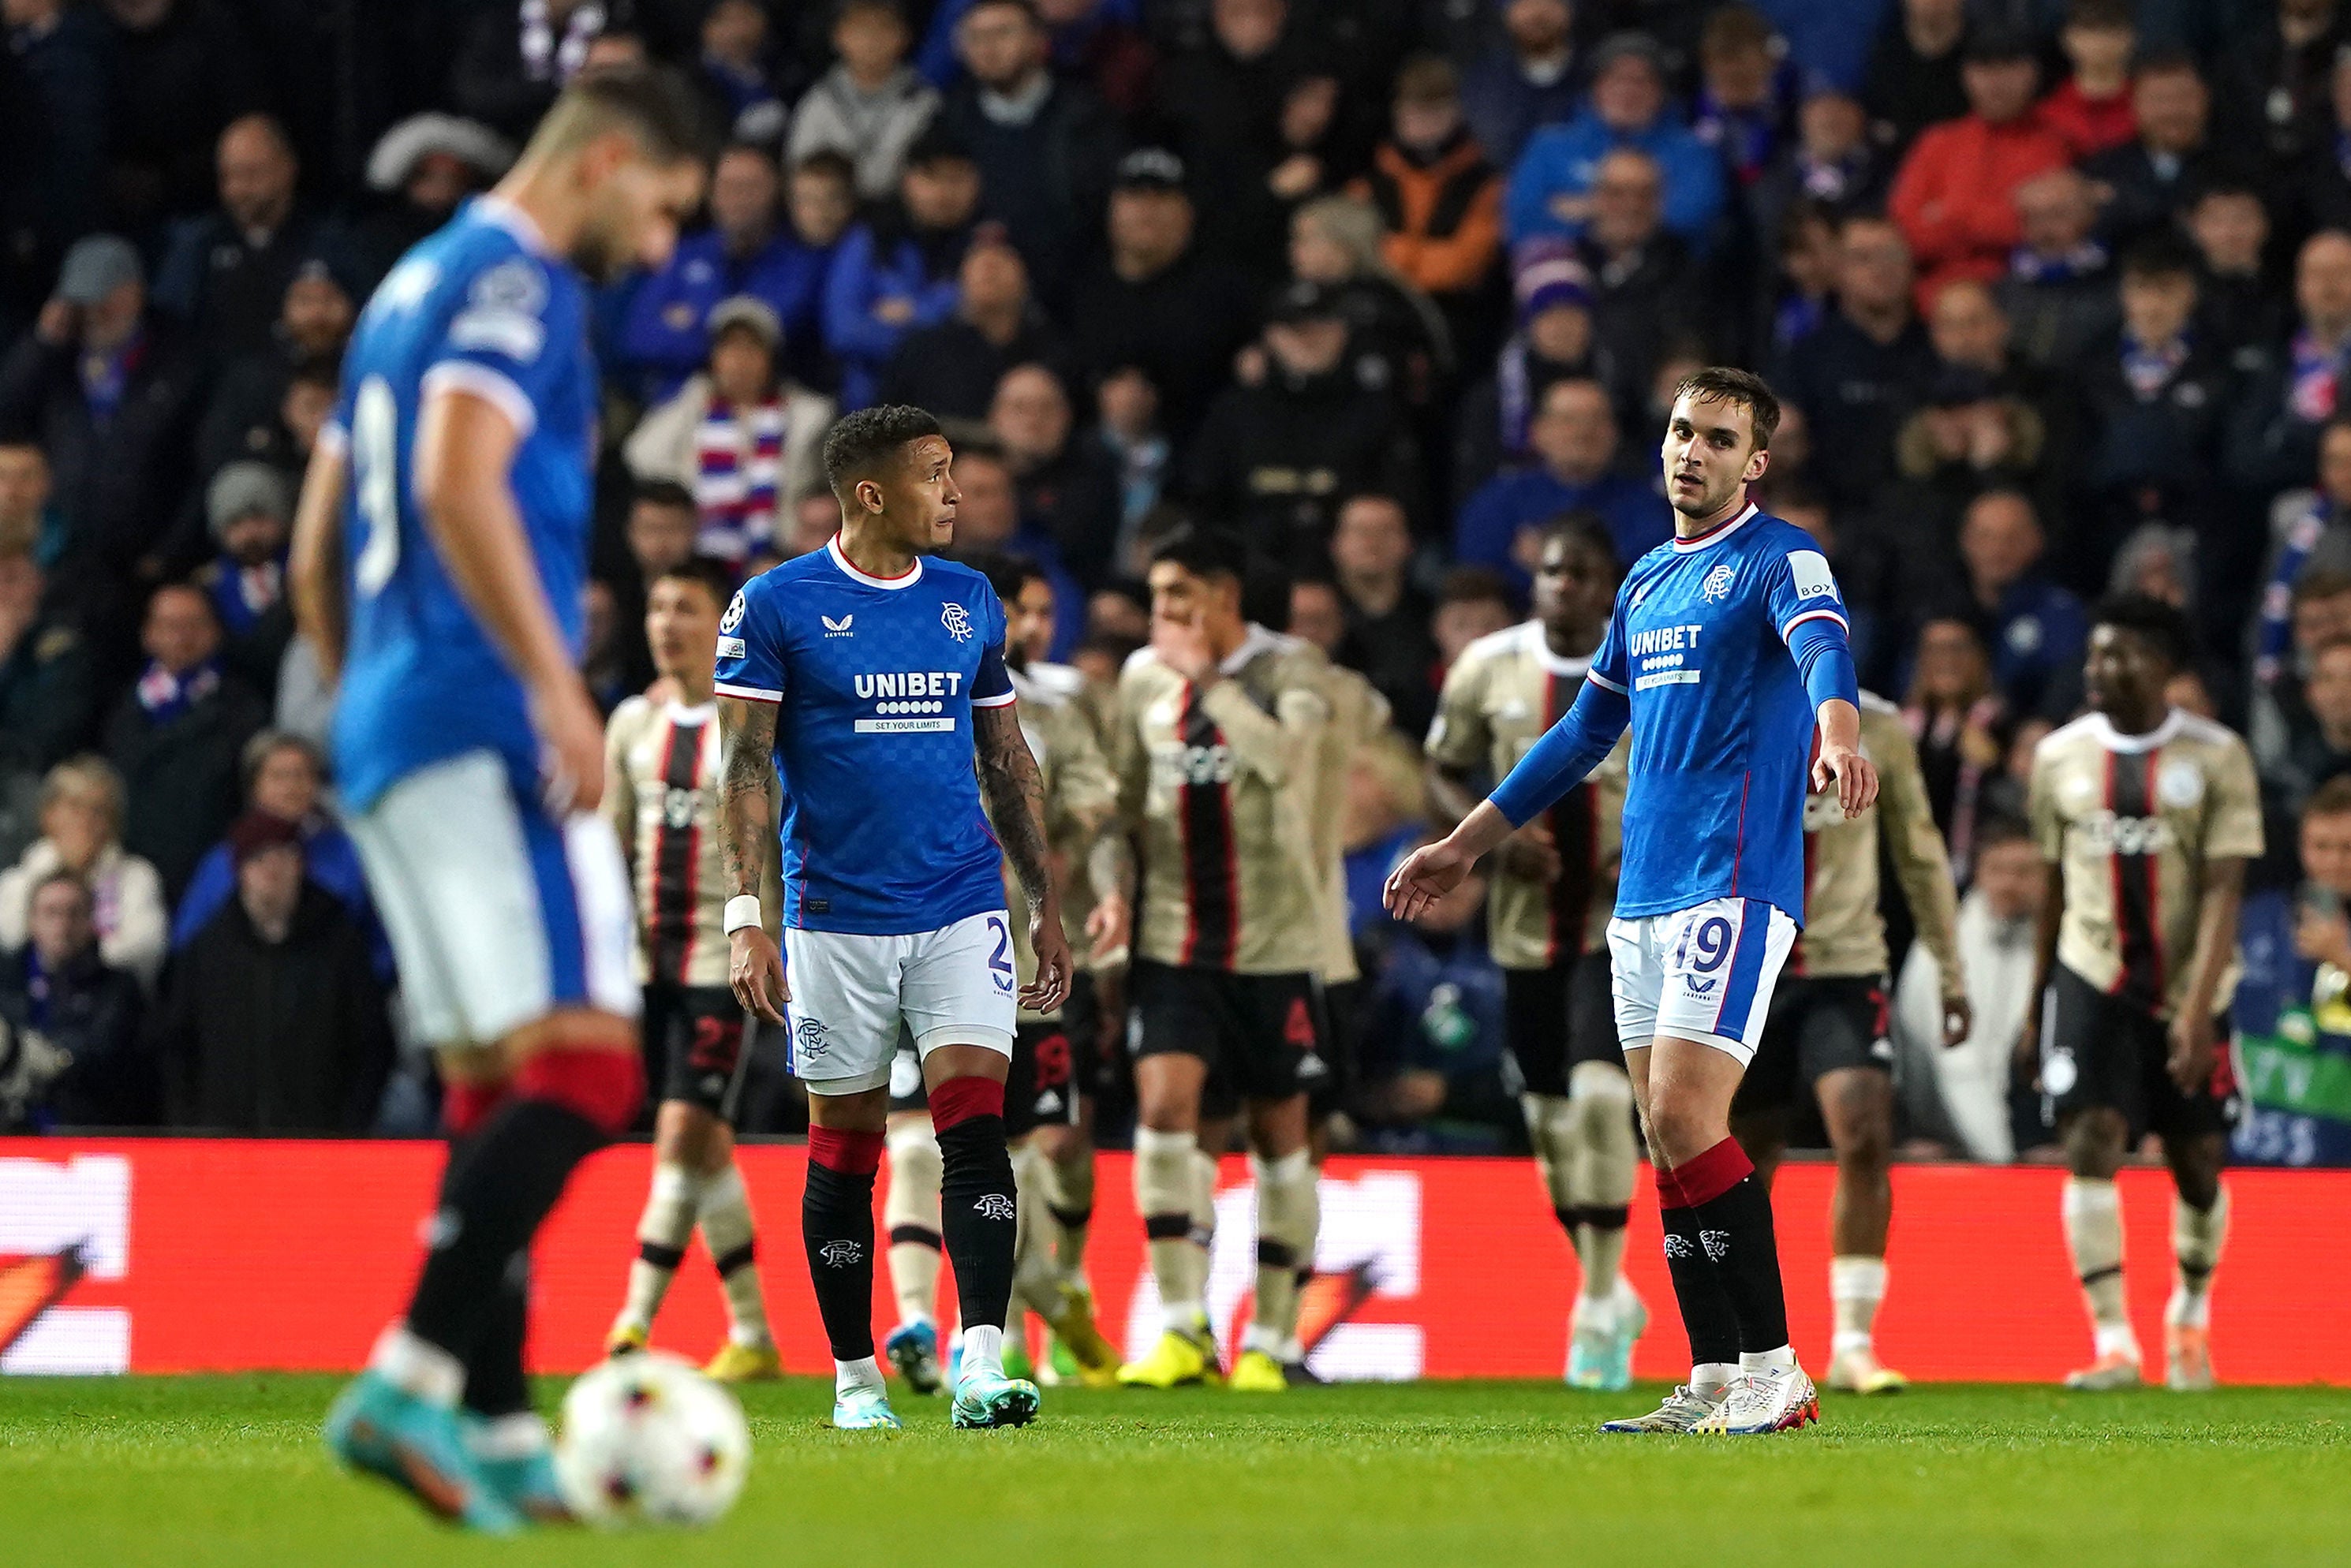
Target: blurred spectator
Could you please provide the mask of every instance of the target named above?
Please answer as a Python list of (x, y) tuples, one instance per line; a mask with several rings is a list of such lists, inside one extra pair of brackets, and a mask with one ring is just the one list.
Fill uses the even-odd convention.
[(713, 120), (731, 139), (773, 147), (780, 144), (787, 124), (787, 110), (778, 93), (768, 49), (768, 16), (759, 0), (716, 0), (705, 10), (700, 26), (695, 79)]
[(154, 1039), (165, 1084), (166, 1124), (176, 1128), (248, 1134), (305, 1133), (356, 1134), (369, 1131), (392, 1064), (392, 1044), (385, 997), (371, 964), (366, 939), (338, 899), (305, 875), (305, 852), (297, 824), (256, 810), (238, 820), (230, 836), (237, 892), (175, 956), (157, 1012)]
[(626, 525), (626, 541), (641, 582), (648, 585), (695, 555), (700, 518), (691, 492), (677, 482), (665, 479), (639, 480), (633, 492)]
[(1019, 555), (1036, 564), (1050, 583), (1057, 612), (1050, 658), (1062, 661), (1084, 632), (1085, 592), (1063, 564), (1056, 540), (1023, 514), (1013, 472), (1003, 447), (989, 435), (956, 439), (954, 475), (961, 494), (951, 555), (966, 561), (978, 560), (992, 553)]
[(1758, 280), (1758, 326), (1752, 335), (1758, 359), (1769, 364), (1783, 364), (1790, 350), (1825, 319), (1832, 309), (1838, 254), (1837, 227), (1826, 210), (1802, 197), (1789, 206), (1776, 229), (1778, 268), (1760, 270)]
[(1391, 136), (1376, 148), (1369, 172), (1350, 189), (1372, 201), (1386, 231), (1381, 244), (1385, 261), (1396, 277), (1425, 293), (1443, 313), (1458, 356), (1484, 355), (1493, 338), (1487, 318), (1500, 314), (1501, 181), (1485, 151), (1465, 126), (1458, 80), (1450, 63), (1436, 56), (1417, 55), (1405, 61), (1395, 78)]
[(1692, 296), (1702, 291), (1686, 241), (1665, 228), (1660, 167), (1653, 158), (1636, 149), (1620, 147), (1599, 159), (1591, 187), (1591, 215), (1577, 244), (1578, 254), (1593, 279), (1595, 350), (1623, 385), (1644, 386), (1651, 382), (1674, 335), (1706, 314)]
[(565, 84), (590, 64), (592, 47), (608, 28), (626, 23), (627, 0), (522, 0), (511, 5), (491, 0), (475, 14), (453, 67), (449, 95), (458, 111), (481, 121), (517, 143), (523, 142)]
[(1122, 150), (1119, 128), (1099, 99), (1081, 82), (1057, 79), (1049, 68), (1049, 35), (1030, 0), (975, 0), (956, 26), (956, 48), (968, 74), (943, 100), (937, 119), (972, 151), (981, 178), (980, 214), (1003, 224), (1026, 261), (1039, 293), (1050, 301), (1064, 299), (1074, 278), (1081, 252), (1097, 243), (1095, 225)]
[(1490, 1123), (1495, 1110), (1510, 1105), (1499, 1071), (1504, 1049), (1502, 975), (1487, 950), (1482, 924), (1487, 879), (1474, 873), (1408, 925), (1390, 925), (1383, 933), (1378, 967), (1371, 977), (1360, 1110), (1368, 1124), (1418, 1124), (1442, 1118)]
[(2286, 340), (2292, 329), (2293, 303), (2263, 264), (2271, 224), (2260, 195), (2241, 183), (2212, 178), (2186, 209), (2186, 226), (2202, 258), (2205, 273), (2200, 292), (2199, 329), (2216, 355), (2240, 373), (2260, 371), (2273, 349)]
[[(1110, 568), (1119, 528), (1119, 476), (1106, 452), (1073, 438), (1073, 412), (1061, 379), (1047, 366), (1025, 363), (1008, 371), (997, 386), (987, 412), (989, 428), (1016, 482), (1019, 515), (1025, 526), (1040, 529), (1054, 541), (1057, 561), (1083, 586), (1098, 584)], [(1057, 601), (1076, 608), (1078, 596), (1062, 593), (1057, 583)]]
[(2162, 51), (2144, 56), (2136, 69), (2131, 93), (2135, 136), (2085, 159), (2081, 165), (2104, 204), (2099, 225), (2110, 243), (2124, 246), (2158, 230), (2168, 231), (2192, 193), (2212, 171), (2213, 160), (2208, 141), (2209, 93), (2193, 57), (2179, 51)]
[(1956, 883), (1964, 887), (1972, 874), (1980, 822), (1998, 792), (2009, 727), (2005, 708), (1992, 688), (1990, 661), (1970, 622), (1963, 618), (1947, 617), (1928, 620), (1919, 632), (1914, 673), (1902, 714), (1915, 741), (1933, 818), (1948, 849)]
[(319, 418), (300, 418), (287, 404), (298, 379), (313, 385), (312, 373), (323, 371), (330, 387), (338, 378), (341, 356), (355, 319), (356, 307), (347, 281), (322, 257), (302, 261), (286, 287), (267, 348), (226, 363), (210, 394), (197, 430), (198, 473), (208, 475), (238, 459), (256, 459), (277, 467), (297, 484), (305, 466)]
[(960, 264), (971, 234), (979, 191), (978, 172), (966, 147), (936, 128), (925, 132), (907, 151), (897, 200), (847, 231), (835, 256), (824, 288), (823, 322), (826, 342), (841, 365), (841, 408), (847, 413), (871, 404), (883, 367), (909, 331), (946, 319), (956, 308)]
[(1130, 364), (1141, 370), (1159, 393), (1161, 423), (1180, 445), (1196, 431), (1216, 392), (1229, 380), (1234, 353), (1249, 340), (1257, 309), (1247, 277), (1199, 251), (1195, 243), (1193, 203), (1185, 189), (1186, 167), (1181, 160), (1162, 149), (1144, 148), (1130, 153), (1119, 164), (1108, 209), (1108, 257), (1075, 291), (1069, 324), (1087, 364), (1099, 374)]
[(2330, 112), (2330, 79), (2338, 53), (2351, 36), (2336, 0), (2278, 0), (2271, 25), (2253, 24), (2240, 36), (2220, 67), (2216, 78), (2228, 139), (2239, 152), (2265, 161), (2272, 172), (2284, 172), (2328, 144), (2335, 131)]
[(2026, 362), (2047, 369), (2071, 369), (2096, 339), (2113, 329), (2116, 322), (2116, 287), (2106, 246), (2095, 236), (2096, 211), (2090, 185), (2074, 169), (2060, 166), (2027, 179), (2015, 188), (2013, 199), (2022, 235), (1996, 292), (2010, 324), (2011, 347)]
[(795, 167), (814, 152), (830, 150), (852, 160), (861, 199), (887, 202), (899, 191), (910, 147), (936, 113), (939, 94), (904, 63), (909, 39), (905, 19), (894, 0), (845, 0), (835, 14), (831, 40), (839, 62), (813, 86), (793, 111), (787, 158)]
[(1654, 488), (1617, 472), (1618, 426), (1605, 392), (1595, 381), (1578, 378), (1554, 382), (1544, 393), (1529, 438), (1539, 465), (1497, 476), (1463, 504), (1452, 538), (1455, 559), (1500, 570), (1520, 594), (1530, 587), (1541, 529), (1564, 511), (1589, 510), (1602, 517), (1622, 559), (1634, 560), (1673, 536), (1672, 509)]
[(152, 301), (188, 329), (207, 353), (219, 358), (267, 351), (289, 286), (298, 267), (331, 240), (316, 219), (297, 210), (296, 193), (298, 162), (282, 125), (266, 114), (250, 114), (235, 120), (220, 135), (216, 158), (219, 200), (216, 211), (176, 225), (156, 276)]
[(156, 550), (167, 535), (190, 485), (189, 458), (201, 371), (167, 328), (149, 319), (142, 271), (133, 247), (116, 236), (98, 235), (76, 243), (60, 270), (55, 295), (43, 308), (38, 321), (0, 364), (0, 431), (31, 437), (45, 450), (54, 473), (56, 499), (68, 524), (67, 555), (59, 569), (63, 603), (82, 612), (85, 629), (97, 638), (122, 638), (136, 617), (135, 579), (162, 570)]
[(1438, 588), (1437, 610), (1431, 621), (1431, 632), (1437, 649), (1437, 664), (1429, 676), (1432, 692), (1440, 689), (1444, 672), (1471, 642), (1515, 623), (1520, 617), (1506, 580), (1490, 569), (1461, 565), (1447, 571)]
[(781, 374), (782, 329), (774, 308), (759, 298), (741, 295), (720, 302), (706, 318), (710, 344), (705, 370), (689, 378), (672, 399), (649, 413), (625, 444), (626, 463), (639, 479), (668, 479), (691, 490), (700, 515), (699, 552), (740, 565), (753, 549), (776, 536), (779, 517), (802, 497), (824, 488), (820, 445), (835, 417), (834, 401), (801, 388)]
[(1884, 218), (1859, 216), (1847, 219), (1839, 230), (1836, 311), (1792, 349), (1779, 388), (1785, 398), (1802, 408), (1813, 428), (1836, 434), (1813, 460), (1816, 476), (1838, 507), (1867, 506), (1892, 470), (1894, 438), (1909, 401), (1931, 373), (1933, 352), (1927, 333), (1913, 314), (1911, 256), (1899, 230)]
[(1267, 311), (1263, 339), (1268, 365), (1261, 383), (1235, 385), (1219, 397), (1190, 447), (1185, 476), (1185, 492), (1217, 527), (1238, 532), (1270, 552), (1303, 566), (1321, 557), (1341, 497), (1366, 489), (1402, 498), (1412, 511), (1421, 498), (1419, 461), (1396, 403), (1383, 392), (1360, 385), (1347, 365), (1350, 329), (1336, 292), (1303, 280), (1280, 291)]
[(1563, 123), (1574, 116), (1583, 85), (1576, 71), (1571, 32), (1572, 12), (1568, 0), (1505, 0), (1501, 6), (1504, 38), (1490, 45), (1468, 66), (1461, 81), (1461, 109), (1476, 141), (1499, 167), (1513, 166), (1530, 138), (1543, 126)]
[(1708, 16), (1699, 37), (1700, 84), (1692, 116), (1692, 128), (1698, 140), (1717, 149), (1737, 193), (1751, 185), (1777, 156), (1791, 117), (1778, 57), (1785, 47), (1764, 15), (1749, 5), (1734, 3), (1719, 6)]
[(1542, 395), (1558, 381), (1574, 376), (1598, 379), (1620, 405), (1635, 395), (1635, 384), (1594, 341), (1591, 274), (1564, 242), (1547, 239), (1520, 248), (1513, 284), (1519, 327), (1502, 348), (1492, 372), (1470, 387), (1461, 398), (1451, 466), (1452, 495), (1457, 507), (1506, 464), (1524, 461), (1530, 455), (1530, 431)]
[(265, 464), (243, 460), (222, 468), (207, 491), (207, 517), (217, 553), (192, 580), (207, 594), (223, 634), (221, 659), (224, 670), (258, 693), (271, 693), (294, 625), (286, 591), (284, 571), (295, 493), (285, 476)]
[(1301, 575), (1290, 580), (1287, 632), (1314, 647), (1335, 663), (1355, 664), (1348, 635), (1343, 596), (1335, 583), (1325, 578)]
[(762, 147), (737, 142), (722, 152), (712, 172), (708, 198), (711, 226), (679, 242), (668, 265), (644, 280), (632, 295), (617, 349), (621, 362), (640, 373), (642, 390), (648, 402), (669, 398), (685, 379), (705, 365), (711, 349), (709, 318), (721, 301), (745, 297), (760, 300), (774, 313), (786, 344), (814, 337), (829, 258), (825, 249), (808, 244), (781, 225), (778, 212), (779, 178), (772, 155)]
[(949, 319), (909, 333), (885, 367), (876, 401), (915, 404), (943, 417), (984, 419), (998, 383), (1014, 366), (1034, 362), (1066, 368), (1071, 361), (1063, 338), (1030, 294), (1027, 267), (1001, 223), (977, 225), (961, 263), (955, 312)]
[(1119, 530), (1113, 563), (1117, 571), (1138, 574), (1147, 566), (1147, 557), (1140, 552), (1140, 538), (1145, 521), (1160, 506), (1168, 477), (1173, 445), (1159, 426), (1159, 393), (1140, 368), (1122, 365), (1102, 378), (1096, 389), (1096, 424), (1083, 439), (1096, 444), (1109, 456), (1119, 487)]
[(1948, 583), (1960, 517), (1969, 505), (1989, 488), (2018, 488), (2031, 494), (2049, 488), (2037, 483), (2045, 472), (2045, 432), (2036, 413), (2020, 399), (2002, 394), (1991, 378), (1969, 366), (1938, 370), (1896, 439), (1895, 469), (1898, 483), (1884, 493), (1872, 519), (1895, 553), (1900, 578), (1912, 601), (1934, 596), (1938, 583)]
[(2351, 415), (2337, 415), (2321, 432), (2315, 488), (2303, 487), (2281, 493), (2271, 505), (2269, 554), (2264, 565), (2261, 622), (2254, 638), (2257, 664), (2273, 665), (2289, 646), (2292, 595), (2304, 577), (2319, 572), (2351, 573)]
[(1359, 669), (1387, 701), (1396, 727), (1415, 738), (1424, 733), (1436, 707), (1432, 673), (1438, 662), (1432, 629), (1435, 602), (1412, 581), (1407, 570), (1414, 549), (1407, 516), (1393, 497), (1369, 493), (1348, 497), (1341, 506), (1329, 552), (1340, 601), (1349, 664)]
[(95, 704), (89, 651), (77, 629), (42, 612), (46, 576), (31, 552), (0, 552), (0, 772), (36, 777), (87, 742)]
[(370, 292), (402, 255), (445, 223), (463, 201), (491, 184), (507, 170), (516, 155), (513, 146), (481, 122), (435, 110), (409, 116), (383, 133), (371, 152), (365, 172), (367, 185), (385, 200), (354, 225), (348, 241), (362, 296)]
[(2345, 131), (2351, 127), (2351, 54), (2339, 49), (2329, 77), (2330, 139), (2326, 146), (2307, 157), (2291, 175), (2292, 198), (2300, 210), (2294, 217), (2312, 227), (2351, 227), (2351, 170), (2346, 167), (2351, 148), (2346, 148)]
[(1449, 386), (1455, 363), (1449, 329), (1431, 298), (1391, 270), (1383, 250), (1383, 222), (1375, 206), (1357, 196), (1329, 194), (1304, 204), (1291, 217), (1289, 254), (1291, 276), (1335, 290), (1350, 327), (1349, 352), (1359, 382), (1385, 389), (1416, 415), (1433, 406), (1441, 388)]
[(26, 940), (32, 893), (42, 881), (60, 872), (79, 878), (92, 892), (95, 926), (104, 961), (152, 987), (162, 966), (168, 942), (169, 919), (163, 886), (152, 863), (123, 848), (124, 801), (120, 777), (103, 759), (83, 755), (51, 768), (43, 786), (40, 808), (41, 836), (14, 866), (0, 872), (0, 948), (15, 949)]
[(2351, 347), (2351, 234), (2329, 229), (2310, 236), (2300, 250), (2294, 281), (2297, 328), (2282, 350), (2273, 349), (2249, 377), (2232, 414), (2228, 437), (2227, 468), (2234, 482), (2259, 494), (2270, 494), (2305, 481), (2314, 471), (2319, 429), (2342, 407), (2341, 384)]
[(1862, 100), (1874, 128), (1875, 139), (1897, 160), (1928, 126), (1956, 120), (1968, 112), (1969, 101), (1962, 82), (1961, 53), (1967, 25), (1965, 0), (1900, 0), (1877, 37), (1865, 69)]
[(1925, 943), (1912, 943), (1894, 995), (1896, 1021), (1906, 1065), (1925, 1066), (1931, 1071), (1932, 1093), (1968, 1159), (2003, 1164), (2016, 1157), (2009, 1112), (2012, 1050), (2032, 1007), (2036, 927), (2046, 888), (2046, 868), (2023, 825), (2011, 818), (1987, 825), (1973, 885), (1959, 904), (1957, 932), (1971, 1017), (1970, 1036), (1955, 1047), (1944, 1048), (1939, 969)]
[(1850, 214), (1876, 209), (1883, 204), (1891, 172), (1884, 154), (1868, 140), (1866, 119), (1858, 101), (1844, 91), (1818, 84), (1806, 92), (1797, 117), (1797, 135), (1749, 185), (1745, 197), (1755, 230), (1766, 242), (1784, 245), (1783, 231), (1795, 204), (1802, 199), (1834, 222)]
[(2291, 733), (2286, 752), (2262, 769), (2262, 776), (2289, 810), (2297, 810), (2318, 789), (2331, 779), (2351, 772), (2351, 639), (2337, 638), (2321, 643), (2311, 653), (2302, 693), (2309, 721)]
[(2031, 44), (2021, 36), (1987, 31), (1969, 39), (1962, 76), (1970, 111), (1966, 117), (1932, 125), (1920, 135), (1902, 163), (1890, 193), (1888, 210), (1909, 242), (1919, 273), (1919, 298), (1922, 308), (1941, 283), (1953, 277), (1999, 277), (2022, 235), (2014, 193), (2030, 177), (2070, 162), (2068, 149), (2032, 112), (2036, 66)]
[(1594, 52), (1590, 104), (1573, 122), (1539, 131), (1529, 141), (1511, 171), (1506, 210), (1506, 224), (1512, 243), (1548, 234), (1577, 237), (1593, 218), (1593, 190), (1605, 154), (1626, 147), (1647, 153), (1657, 169), (1663, 225), (1695, 247), (1705, 244), (1724, 204), (1723, 176), (1719, 154), (1681, 123), (1667, 105), (1662, 59), (1656, 45), (1645, 34), (1628, 33), (1612, 37)]
[(2089, 630), (2082, 602), (2043, 575), (2044, 537), (2030, 500), (2019, 491), (1997, 488), (1981, 494), (1966, 510), (1959, 540), (1970, 599), (1969, 617), (1991, 655), (1994, 685), (2010, 712), (2061, 722), (2071, 716), (2079, 697), (2081, 660)]
[(2070, 76), (2043, 100), (2038, 111), (2044, 123), (2063, 139), (2074, 159), (2082, 160), (2130, 144), (2137, 133), (2130, 69), (2137, 35), (2127, 0), (2070, 0), (2058, 40), (2072, 68)]
[(191, 585), (168, 585), (156, 591), (149, 601), (141, 640), (149, 661), (135, 685), (122, 695), (105, 727), (105, 750), (125, 782), (122, 838), (127, 849), (154, 864), (168, 898), (175, 903), (204, 851), (219, 837), (237, 809), (239, 760), (243, 747), (266, 720), (267, 707), (240, 679), (224, 672), (220, 657), (221, 630), (208, 596)]
[(640, 677), (650, 655), (642, 653), (642, 632), (624, 624), (617, 594), (608, 580), (591, 576), (584, 585), (580, 664), (581, 676), (601, 716), (607, 718), (622, 701), (641, 688)]
[(93, 228), (104, 193), (108, 87), (101, 26), (91, 9), (57, 0), (11, 0), (0, 18), (0, 132), (14, 155), (0, 163), (0, 319), (13, 319), (16, 308), (31, 313), (59, 256), (73, 239)]
[(93, 892), (78, 875), (60, 870), (48, 873), (32, 887), (22, 948), (0, 953), (0, 1035), (14, 1033), (20, 1052), (29, 1031), (64, 1058), (44, 1086), (29, 1120), (37, 1127), (98, 1128), (141, 1126), (154, 1122), (159, 1095), (154, 1062), (146, 1051), (141, 1031), (145, 998), (136, 978), (106, 962), (96, 937)]
[(236, 22), (219, 0), (104, 0), (107, 77), (106, 205), (126, 232), (143, 233), (163, 217), (200, 212), (213, 200), (214, 141), (233, 119), (260, 108), (266, 97), (258, 59)]
[(51, 472), (46, 453), (29, 438), (0, 432), (0, 555), (27, 554), (45, 569), (54, 564), (66, 549), (65, 523), (51, 503)]
[[(2266, 777), (2281, 777), (2290, 766), (2290, 754), (2314, 725), (2303, 692), (2319, 648), (2333, 641), (2351, 638), (2351, 572), (2315, 567), (2299, 575), (2283, 593), (2275, 580), (2264, 598), (2262, 651), (2255, 663), (2255, 676), (2246, 735), (2261, 772)], [(2274, 645), (2267, 635), (2273, 617), (2285, 622)], [(2282, 596), (2286, 602), (2273, 611), (2272, 601)]]

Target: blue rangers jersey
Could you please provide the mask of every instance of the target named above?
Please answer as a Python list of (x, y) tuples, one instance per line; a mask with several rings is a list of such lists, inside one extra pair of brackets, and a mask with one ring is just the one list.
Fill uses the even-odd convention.
[(455, 588), (424, 526), (412, 484), (414, 440), (423, 400), (444, 387), (477, 394), (504, 411), (521, 436), (508, 478), (549, 603), (576, 657), (582, 638), (599, 382), (588, 342), (585, 287), (568, 264), (549, 251), (527, 215), (494, 196), (483, 196), (405, 255), (360, 314), (345, 361), (342, 399), (322, 438), (338, 444), (349, 458), (343, 517), (350, 640), (332, 735), (339, 783), (348, 803), (361, 810), (409, 772), (463, 753), (488, 749), (504, 758), (518, 792), (535, 795), (540, 765), (523, 685)]
[(781, 851), (786, 927), (869, 935), (915, 935), (1006, 905), (999, 847), (983, 815), (975, 767), (973, 708), (1011, 705), (1016, 695), (1002, 657), (1007, 620), (984, 575), (940, 557), (921, 557), (903, 577), (880, 580), (855, 568), (835, 541), (752, 579), (723, 616), (716, 670), (719, 695), (778, 704), (774, 758), (782, 786)]
[(1724, 895), (1764, 900), (1802, 924), (1805, 897), (1803, 814), (1817, 705), (1834, 695), (1858, 705), (1841, 597), (1827, 560), (1809, 534), (1750, 505), (1708, 534), (1659, 546), (1635, 563), (1621, 586), (1609, 628), (1576, 706), (1493, 793), (1494, 804), (1517, 825), (1572, 785), (1612, 745), (1628, 716), (1632, 732), (1616, 915), (1626, 919), (1672, 914)]

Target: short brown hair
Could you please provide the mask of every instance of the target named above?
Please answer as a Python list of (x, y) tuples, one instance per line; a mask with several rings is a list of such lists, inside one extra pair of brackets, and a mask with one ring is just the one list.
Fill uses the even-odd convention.
[(2337, 775), (2320, 786), (2304, 804), (2301, 815), (2304, 821), (2316, 817), (2327, 817), (2351, 814), (2351, 775)]
[(1781, 420), (1781, 403), (1761, 375), (1735, 367), (1708, 366), (1683, 378), (1673, 390), (1674, 402), (1687, 395), (1701, 401), (1725, 401), (1750, 410), (1755, 451), (1767, 450)]
[(618, 130), (632, 139), (653, 164), (667, 166), (703, 158), (708, 135), (698, 104), (675, 73), (664, 67), (618, 63), (583, 72), (568, 86), (541, 120), (526, 150), (526, 156), (548, 156), (574, 150)]

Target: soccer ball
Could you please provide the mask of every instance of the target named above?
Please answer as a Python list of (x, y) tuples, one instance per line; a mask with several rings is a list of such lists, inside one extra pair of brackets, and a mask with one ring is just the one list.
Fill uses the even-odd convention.
[(745, 1418), (734, 1396), (678, 1357), (647, 1350), (605, 1362), (577, 1379), (565, 1397), (553, 1464), (566, 1500), (578, 1519), (599, 1528), (614, 1529), (638, 1524), (705, 1526), (725, 1516), (738, 1497), (747, 1472), (751, 1445)]

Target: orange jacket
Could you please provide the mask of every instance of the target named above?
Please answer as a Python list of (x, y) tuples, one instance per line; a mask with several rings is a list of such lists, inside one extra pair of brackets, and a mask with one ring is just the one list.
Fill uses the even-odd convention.
[(2012, 196), (2017, 186), (2035, 175), (2071, 162), (2066, 141), (2032, 114), (1996, 128), (1970, 115), (1930, 127), (1919, 138), (1898, 172), (1888, 202), (1888, 212), (1910, 243), (1918, 269), (1917, 297), (1923, 311), (1944, 282), (1962, 277), (1991, 280), (2005, 274), (2011, 252), (2022, 237)]
[(1373, 201), (1391, 231), (1384, 245), (1384, 258), (1400, 276), (1433, 296), (1477, 289), (1486, 279), (1500, 253), (1502, 182), (1476, 142), (1464, 134), (1442, 155), (1426, 167), (1417, 165), (1393, 142), (1383, 142), (1375, 152), (1371, 171), (1354, 183), (1353, 193)]

